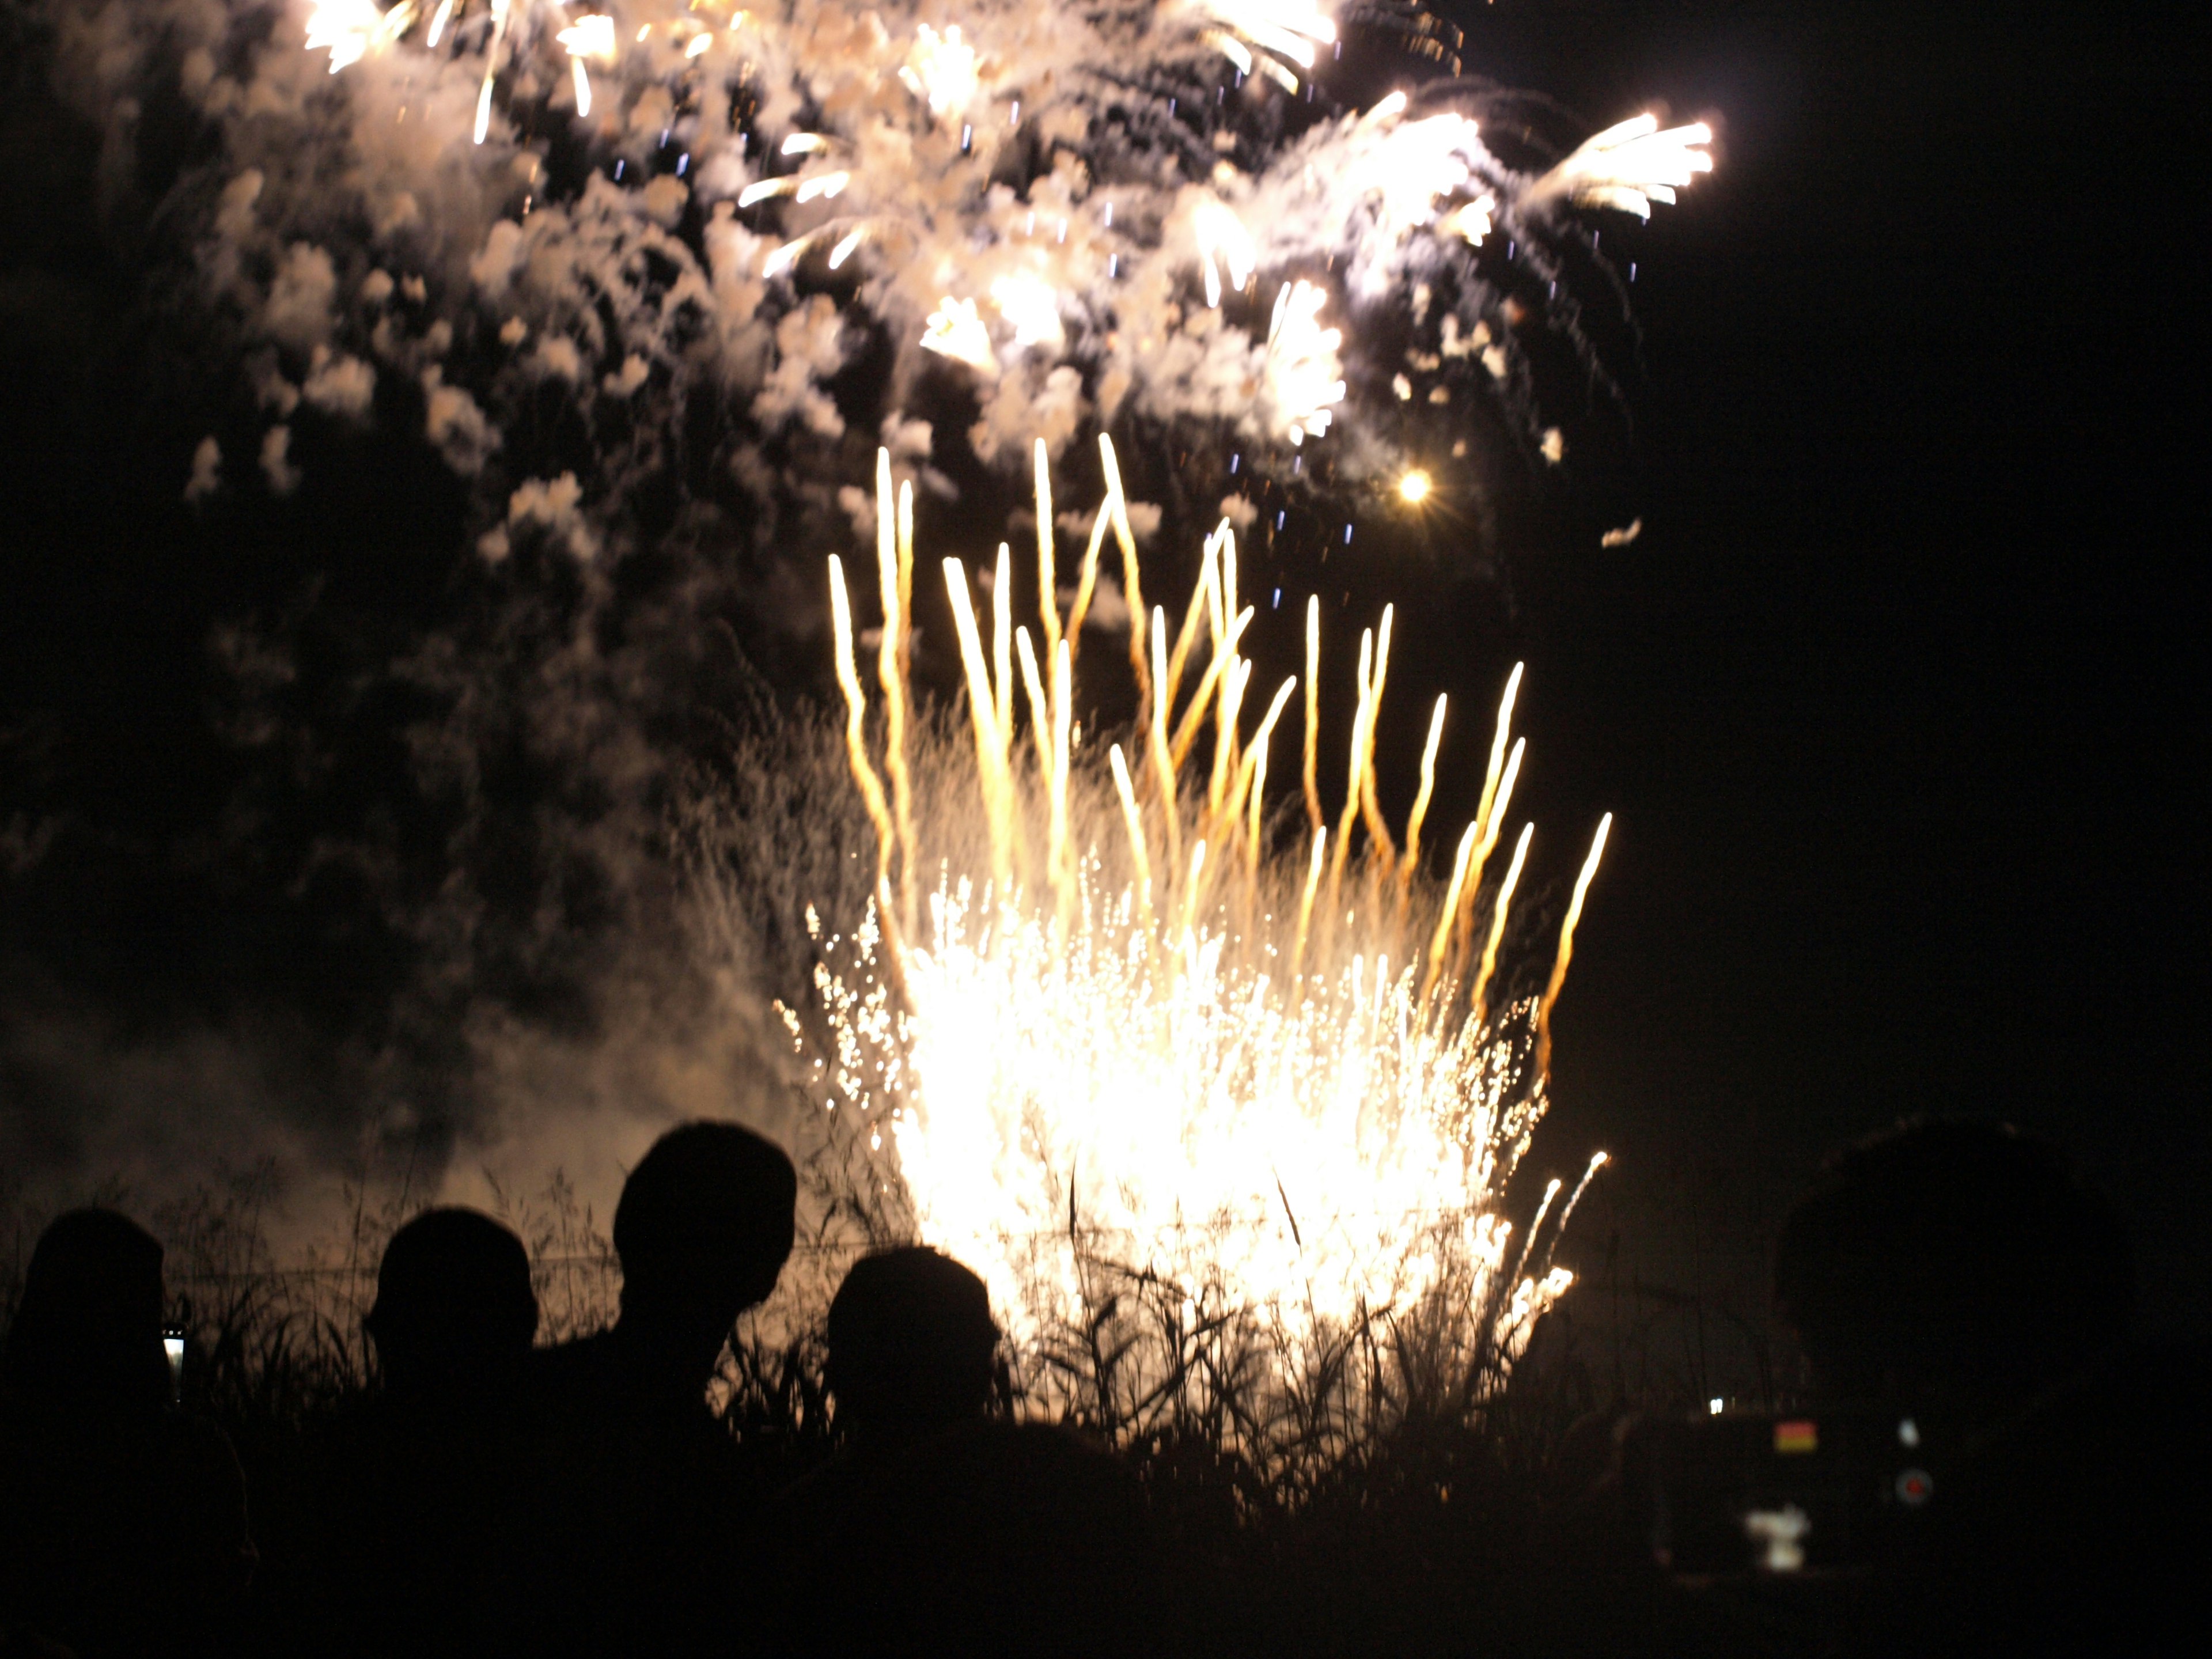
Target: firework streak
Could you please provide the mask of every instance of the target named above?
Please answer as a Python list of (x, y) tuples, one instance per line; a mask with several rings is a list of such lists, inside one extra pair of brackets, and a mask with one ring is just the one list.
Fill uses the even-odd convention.
[[(1038, 1346), (1092, 1320), (1106, 1276), (1129, 1275), (1191, 1310), (1259, 1322), (1279, 1363), (1297, 1364), (1376, 1318), (1431, 1321), (1467, 1376), (1502, 1376), (1572, 1275), (1532, 1257), (1544, 1212), (1516, 1256), (1496, 1202), (1545, 1111), (1549, 1023), (1607, 826), (1590, 848), (1545, 994), (1489, 1011), (1484, 1000), (1529, 836), (1523, 830), (1476, 958), (1474, 927), (1522, 750), (1507, 743), (1517, 667), (1499, 713), (1478, 818), (1461, 834), (1446, 883), (1424, 875), (1419, 848), (1444, 715), (1440, 700), (1402, 849), (1376, 806), (1372, 761), (1393, 618), (1363, 637), (1345, 799), (1334, 826), (1315, 811), (1291, 835), (1265, 810), (1271, 742), (1297, 686), (1286, 680), (1255, 721), (1234, 531), (1226, 522), (1206, 542), (1200, 585), (1178, 629), (1157, 608), (1132, 640), (1142, 708), (1132, 745), (1077, 746), (1070, 704), (1080, 617), (1057, 614), (1049, 548), (1042, 550), (1040, 634), (1011, 616), (1010, 550), (1002, 544), (986, 635), (959, 561), (944, 562), (968, 684), (967, 793), (914, 799), (906, 677), (914, 552), (885, 455), (878, 470), (879, 678), (888, 742), (876, 760), (842, 562), (830, 566), (850, 767), (878, 835), (876, 902), (849, 938), (817, 933), (828, 1039), (817, 1068), (826, 1110), (858, 1121), (905, 1194), (916, 1231), (983, 1271), (1018, 1343)], [(1111, 492), (1097, 513), (1077, 592), (1090, 592), (1109, 534), (1130, 592), (1141, 592), (1136, 546)], [(1051, 514), (1042, 444), (1036, 448), (1040, 522)], [(787, 1009), (786, 1020), (806, 1052), (805, 1022)]]

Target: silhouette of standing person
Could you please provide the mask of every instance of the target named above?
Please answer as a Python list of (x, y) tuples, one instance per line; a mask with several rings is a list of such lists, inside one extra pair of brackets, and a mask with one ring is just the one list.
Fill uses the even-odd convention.
[(768, 1522), (784, 1558), (777, 1620), (787, 1645), (801, 1652), (1109, 1654), (1159, 1650), (1158, 1567), (1140, 1493), (1122, 1466), (1058, 1426), (1012, 1423), (992, 1413), (998, 1334), (981, 1279), (953, 1259), (919, 1245), (873, 1254), (854, 1265), (829, 1311), (827, 1375), (842, 1446), (831, 1462), (787, 1491)]
[(240, 1464), (221, 1431), (173, 1409), (163, 1337), (162, 1246), (124, 1215), (96, 1207), (67, 1212), (48, 1227), (33, 1249), (15, 1317), (0, 1354), (0, 1627), (23, 1651), (38, 1651), (36, 1638), (89, 1659), (126, 1655), (134, 1659), (212, 1651), (222, 1640), (256, 1565)]
[(769, 1140), (732, 1122), (694, 1121), (658, 1139), (624, 1183), (612, 1232), (623, 1276), (619, 1319), (612, 1328), (536, 1355), (531, 1389), (534, 1433), (533, 1512), (523, 1518), (524, 1550), (504, 1634), (518, 1650), (649, 1654), (692, 1650), (711, 1643), (721, 1610), (710, 1602), (708, 1573), (726, 1566), (736, 1532), (757, 1505), (738, 1446), (707, 1404), (707, 1389), (738, 1315), (769, 1296), (793, 1247), (797, 1176), (788, 1158)]
[(294, 1527), (309, 1535), (295, 1574), (283, 1586), (289, 1644), (332, 1655), (474, 1652), (483, 1633), (475, 1627), (492, 1575), (503, 1570), (494, 1552), (518, 1496), (520, 1447), (515, 1426), (523, 1375), (539, 1316), (526, 1248), (510, 1229), (471, 1209), (439, 1207), (416, 1216), (392, 1236), (380, 1262), (377, 1301), (362, 1322), (375, 1348), (381, 1387), (324, 1437), (302, 1492)]

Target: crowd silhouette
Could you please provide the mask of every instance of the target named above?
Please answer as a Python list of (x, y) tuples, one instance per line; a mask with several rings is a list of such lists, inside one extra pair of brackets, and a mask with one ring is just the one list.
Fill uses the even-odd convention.
[[(838, 1442), (830, 1460), (781, 1489), (708, 1403), (721, 1349), (740, 1315), (769, 1297), (793, 1249), (797, 1180), (783, 1152), (737, 1124), (696, 1121), (665, 1134), (629, 1175), (613, 1224), (623, 1279), (619, 1319), (603, 1333), (542, 1348), (528, 1255), (511, 1230), (469, 1209), (428, 1209), (392, 1235), (366, 1320), (379, 1385), (307, 1437), (284, 1486), (252, 1500), (283, 1516), (287, 1548), (259, 1574), (240, 1464), (221, 1431), (179, 1407), (163, 1345), (163, 1247), (133, 1221), (105, 1208), (64, 1213), (37, 1241), (0, 1356), (0, 1657), (232, 1655), (1137, 1654), (1178, 1651), (1201, 1622), (1146, 1491), (1122, 1462), (1062, 1426), (1016, 1420), (989, 1293), (968, 1267), (919, 1245), (876, 1252), (853, 1265), (828, 1310), (826, 1376)], [(1334, 1650), (2075, 1654), (2168, 1645), (2203, 1620), (2187, 1590), (2204, 1534), (2201, 1366), (2127, 1343), (2130, 1282), (2124, 1228), (2045, 1146), (1990, 1124), (1929, 1124), (1892, 1133), (1838, 1158), (1789, 1218), (1778, 1251), (1777, 1298), (1812, 1365), (1812, 1397), (1936, 1437), (1912, 1524), (1864, 1561), (1848, 1593), (1790, 1602), (1715, 1594), (1671, 1580), (1650, 1554), (1650, 1427), (1619, 1418), (1567, 1437), (1524, 1583), (1483, 1580), (1501, 1606), (1489, 1627), (1308, 1636)], [(1267, 1639), (1297, 1644), (1302, 1573), (1285, 1557), (1261, 1597), (1283, 1610)], [(1480, 1564), (1416, 1552), (1390, 1571), (1466, 1580)]]

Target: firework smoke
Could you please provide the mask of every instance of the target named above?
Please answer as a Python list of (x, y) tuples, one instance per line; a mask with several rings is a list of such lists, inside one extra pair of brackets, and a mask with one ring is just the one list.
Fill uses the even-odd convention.
[[(1072, 462), (1110, 426), (1160, 505), (1117, 489), (1118, 532), (1165, 539), (1225, 512), (1263, 544), (1262, 486), (1307, 501), (1336, 541), (1359, 505), (1445, 473), (1470, 434), (1505, 433), (1529, 462), (1561, 456), (1527, 343), (1544, 331), (1584, 350), (1572, 298), (1583, 213), (1661, 200), (1704, 160), (1699, 131), (1607, 135), (1554, 168), (1493, 131), (1481, 88), (1454, 80), (1363, 97), (1334, 82), (1336, 24), (1305, 3), (1110, 3), (1076, 14), (1018, 5), (554, 6), (537, 1), (54, 0), (39, 10), (54, 94), (98, 136), (100, 222), (141, 258), (198, 413), (165, 491), (211, 546), (284, 514), (327, 539), (281, 580), (264, 565), (217, 597), (198, 644), (218, 689), (211, 742), (245, 782), (178, 836), (222, 881), (349, 901), (373, 981), (316, 1030), (225, 1014), (147, 1051), (136, 1083), (99, 1008), (16, 1018), (2, 1046), (63, 1102), (21, 1149), (85, 1167), (140, 1140), (151, 1095), (172, 1145), (267, 1145), (252, 1122), (289, 1122), (304, 1164), (371, 1137), (442, 1158), (543, 1122), (623, 1123), (631, 1150), (669, 1116), (715, 1109), (773, 1116), (774, 1077), (731, 1057), (756, 1051), (765, 1015), (700, 964), (668, 843), (678, 803), (717, 787), (731, 720), (777, 684), (817, 684), (822, 557), (874, 534), (864, 475), (878, 443), (916, 483), (925, 526), (983, 511), (1030, 473), (1031, 439)], [(420, 510), (419, 545), (399, 548), (317, 520), (335, 483)], [(86, 829), (68, 806), (36, 805), (8, 830), (15, 878), (34, 884)], [(1109, 563), (1079, 601), (1089, 631), (1144, 635), (1146, 609)], [(914, 647), (924, 680), (963, 675), (949, 629)], [(1062, 577), (1081, 572), (1087, 525), (1048, 521)], [(199, 1134), (217, 1104), (248, 1121), (234, 1138)]]

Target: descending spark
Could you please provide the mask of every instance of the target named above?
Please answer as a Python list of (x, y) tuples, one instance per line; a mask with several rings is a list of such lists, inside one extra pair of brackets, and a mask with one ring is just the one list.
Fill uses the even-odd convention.
[(501, 59), (501, 52), (507, 39), (514, 0), (489, 0), (495, 30), (486, 52), (473, 131), (473, 143), (481, 146), (488, 136), (495, 76)]
[[(1211, 614), (1212, 656), (1187, 695), (1158, 613), (1150, 635), (1153, 774), (1143, 780), (1118, 741), (1085, 757), (1068, 745), (1073, 632), (1054, 609), (1052, 555), (1041, 539), (1038, 587), (1047, 611), (1048, 677), (1024, 624), (1011, 629), (1009, 556), (1001, 546), (987, 649), (963, 566), (945, 562), (968, 690), (973, 752), (938, 757), (975, 787), (906, 818), (886, 806), (881, 775), (903, 775), (916, 729), (901, 718), (887, 726), (882, 769), (873, 758), (842, 563), (831, 562), (832, 607), (850, 763), (878, 838), (877, 909), (848, 938), (824, 940), (816, 981), (831, 1039), (819, 1062), (830, 1106), (875, 1126), (921, 1237), (979, 1267), (1018, 1340), (1065, 1326), (1084, 1306), (1085, 1262), (1121, 1261), (1194, 1297), (1212, 1285), (1264, 1316), (1291, 1350), (1348, 1321), (1444, 1297), (1461, 1340), (1510, 1364), (1573, 1275), (1528, 1260), (1544, 1217), (1516, 1255), (1496, 1201), (1546, 1107), (1544, 1073), (1528, 1063), (1540, 1012), (1532, 999), (1487, 1017), (1464, 1000), (1474, 963), (1451, 939), (1481, 823), (1465, 827), (1449, 888), (1410, 887), (1377, 836), (1327, 916), (1315, 915), (1324, 868), (1340, 842), (1317, 824), (1286, 857), (1238, 827), (1256, 811), (1268, 740), (1297, 684), (1285, 682), (1248, 738), (1238, 713), (1251, 665), (1237, 655), (1239, 605), (1233, 532), (1209, 538), (1195, 614)], [(877, 472), (886, 709), (904, 707), (903, 635), (911, 621), (890, 576), (891, 465), (884, 451)], [(917, 927), (891, 928), (888, 870), (940, 870)], [(1212, 725), (1211, 765), (1170, 761), (1165, 731), (1178, 708), (1178, 726)], [(1362, 673), (1354, 754), (1370, 750), (1388, 646)], [(1493, 843), (1519, 757), (1485, 799)], [(956, 849), (988, 845), (988, 871), (964, 871)], [(1342, 823), (1356, 836), (1364, 804), (1355, 775)], [(1439, 703), (1423, 767), (1431, 784), (1444, 714)], [(1013, 698), (1008, 633), (1018, 648), (1024, 699)], [(1528, 844), (1524, 831), (1499, 908), (1510, 897)], [(1026, 707), (1033, 743), (1017, 744), (1015, 714)], [(1038, 509), (1049, 514), (1050, 485), (1039, 467)], [(1563, 1224), (1601, 1156), (1570, 1195)]]
[(1222, 289), (1216, 257), (1227, 268), (1231, 289), (1242, 290), (1251, 279), (1255, 267), (1255, 256), (1251, 239), (1233, 211), (1218, 201), (1211, 198), (1200, 202), (1194, 216), (1194, 229), (1200, 251), (1207, 306), (1218, 308)]
[(454, 9), (455, 0), (441, 0), (434, 14), (426, 35), (426, 45), (434, 50), (440, 45), (443, 33)]
[(1711, 143), (1712, 131), (1703, 122), (1661, 131), (1656, 116), (1645, 112), (1595, 135), (1536, 183), (1529, 195), (1533, 201), (1565, 194), (1576, 206), (1617, 209), (1648, 220), (1653, 202), (1673, 204), (1677, 191), (1714, 167), (1711, 153), (1697, 147)]
[(1284, 287), (1278, 297), (1267, 338), (1266, 359), (1268, 389), (1279, 434), (1295, 446), (1327, 433), (1333, 406), (1345, 396), (1346, 384), (1340, 373), (1336, 352), (1343, 339), (1340, 330), (1321, 327), (1318, 315), (1328, 297), (1325, 290), (1301, 278)]

